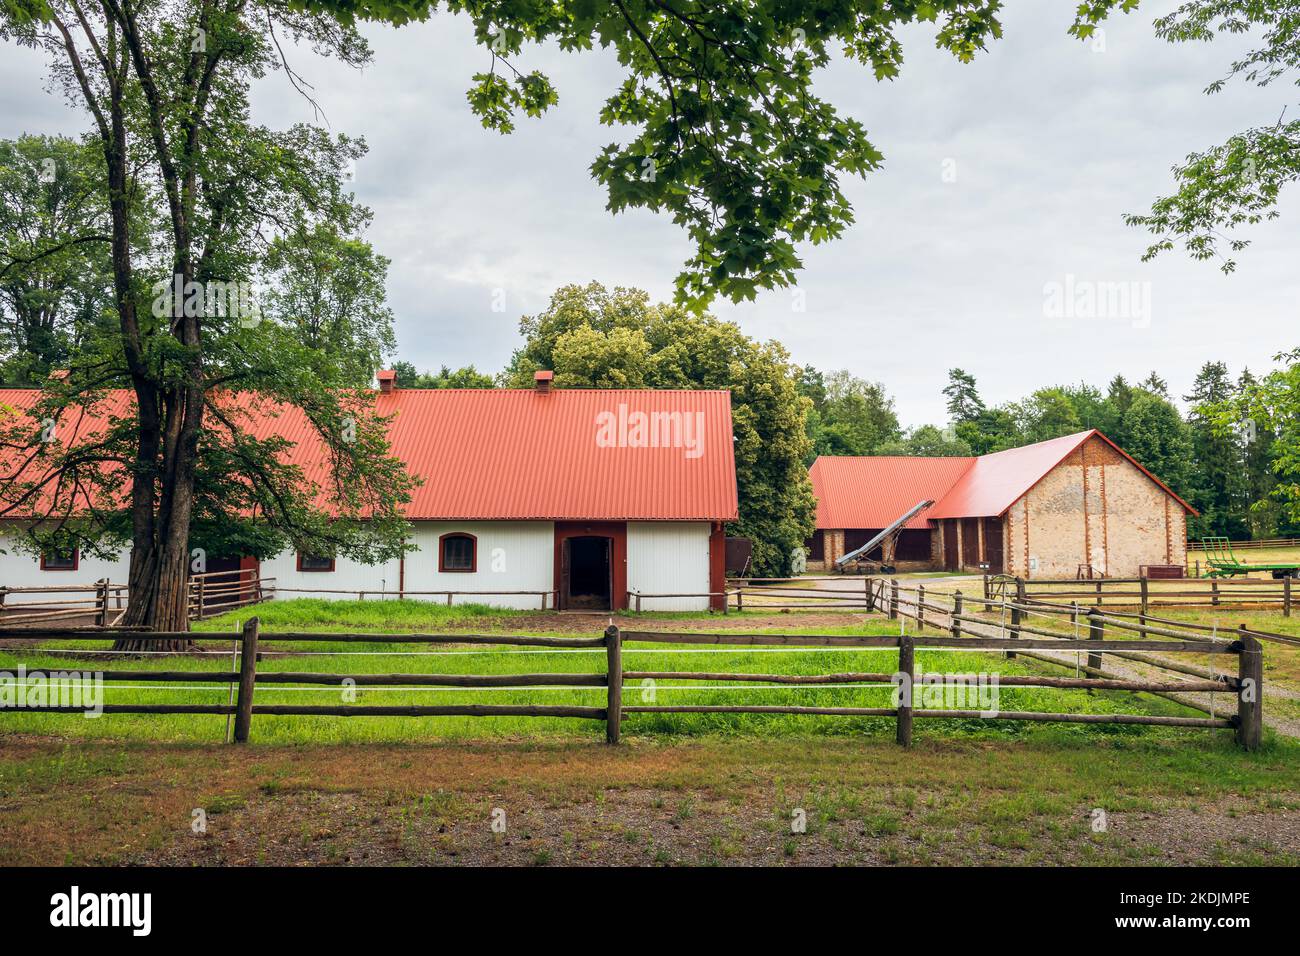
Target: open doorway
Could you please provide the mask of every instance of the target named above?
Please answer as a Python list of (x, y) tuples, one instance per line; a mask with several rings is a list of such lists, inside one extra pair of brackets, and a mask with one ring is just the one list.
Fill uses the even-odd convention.
[(600, 536), (574, 536), (564, 539), (564, 559), (563, 606), (570, 609), (611, 610), (612, 585), (611, 538)]

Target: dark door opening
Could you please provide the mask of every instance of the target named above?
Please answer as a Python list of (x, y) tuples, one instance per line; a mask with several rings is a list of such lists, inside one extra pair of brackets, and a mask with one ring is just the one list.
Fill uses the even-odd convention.
[(257, 589), (258, 563), (257, 558), (245, 557), (217, 557), (207, 556), (205, 563), (205, 572), (197, 578), (203, 597), (204, 610), (228, 606), (237, 606), (255, 598)]
[(611, 568), (611, 539), (607, 537), (589, 536), (576, 536), (565, 539), (565, 607), (573, 609), (610, 610), (612, 591)]
[(944, 569), (948, 571), (959, 571), (959, 560), (957, 536), (957, 521), (949, 519), (942, 522), (944, 565)]
[(979, 553), (979, 529), (980, 523), (978, 519), (970, 518), (962, 518), (962, 525), (962, 559), (961, 563), (963, 568), (970, 569), (978, 568), (980, 562)]
[(1001, 518), (989, 517), (985, 519), (984, 528), (985, 554), (990, 573), (1001, 575), (1004, 571), (1003, 527)]

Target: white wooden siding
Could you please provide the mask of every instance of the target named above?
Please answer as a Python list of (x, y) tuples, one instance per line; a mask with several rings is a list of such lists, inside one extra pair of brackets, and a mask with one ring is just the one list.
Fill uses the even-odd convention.
[[(627, 578), (629, 592), (647, 594), (704, 594), (710, 590), (709, 564), (710, 526), (709, 522), (629, 522), (627, 526)], [(708, 597), (692, 598), (643, 598), (641, 610), (685, 611), (708, 610)]]
[[(332, 593), (328, 590), (314, 591), (314, 588), (356, 592), (367, 591), (366, 600), (380, 599), (378, 591), (398, 592), (400, 580), (399, 563), (397, 559), (375, 565), (366, 565), (342, 556), (336, 558), (334, 572), (306, 572), (297, 570), (297, 553), (291, 550), (260, 562), (260, 574), (263, 579), (274, 578), (277, 600), (289, 600), (301, 598), (318, 598), (356, 600), (360, 597), (357, 593)], [(396, 593), (385, 597), (396, 599)]]
[[(413, 542), (420, 550), (406, 555), (406, 590), (494, 592), (519, 591), (550, 591), (555, 587), (554, 564), (554, 526), (552, 522), (430, 522), (414, 522)], [(467, 533), (476, 536), (476, 572), (438, 572), (438, 543), (440, 536), (452, 532)], [(522, 609), (541, 608), (541, 595), (501, 594), (484, 593), (479, 596), (456, 596), (453, 603), (480, 603)], [(553, 597), (548, 595), (547, 608), (555, 607)], [(436, 596), (429, 600), (447, 600)]]
[[(13, 535), (0, 533), (0, 549), (6, 553), (0, 554), (0, 586), (17, 587), (88, 585), (106, 577), (114, 584), (127, 584), (129, 570), (129, 549), (122, 550), (115, 559), (106, 560), (90, 557), (82, 552), (77, 571), (42, 571), (39, 557), (24, 551), (15, 550)], [(74, 595), (54, 594), (49, 599), (70, 598)]]

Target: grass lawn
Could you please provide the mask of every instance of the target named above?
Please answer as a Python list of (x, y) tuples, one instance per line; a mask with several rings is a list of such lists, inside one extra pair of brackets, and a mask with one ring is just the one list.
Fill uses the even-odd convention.
[[(259, 672), (510, 674), (533, 673), (604, 673), (606, 664), (604, 649), (554, 649), (412, 644), (279, 642), (265, 639)], [(553, 633), (553, 625), (585, 627), (584, 634), (598, 634), (604, 619), (410, 602), (344, 602), (304, 600), (269, 603), (257, 608), (266, 633), (285, 629), (367, 631), (505, 631), (528, 634)], [(423, 718), (267, 716), (255, 717), (252, 734), (258, 742), (285, 744), (497, 739), (600, 739), (604, 722), (552, 717), (445, 717)], [(627, 641), (623, 661), (626, 670), (805, 674), (858, 672), (893, 673), (898, 652), (886, 649), (686, 646)], [(622, 728), (627, 735), (775, 737), (805, 735), (893, 737), (894, 718), (715, 713), (709, 714), (628, 714)], [(767, 686), (720, 681), (690, 682), (661, 679), (650, 686), (633, 680), (625, 686), (624, 704), (796, 704), (814, 706), (889, 707), (893, 686)], [(224, 715), (109, 715), (96, 719), (54, 714), (8, 714), (3, 727), (11, 731), (79, 738), (208, 743), (225, 739), (228, 720)], [(1052, 739), (1181, 738), (1203, 734), (1230, 739), (1231, 731), (1113, 725), (1021, 723), (975, 719), (918, 721), (917, 735), (939, 739)], [(900, 623), (854, 615), (821, 615), (810, 625), (801, 614), (773, 615), (756, 611), (723, 617), (648, 612), (622, 622), (638, 628), (690, 626), (700, 629), (796, 634), (896, 634)], [(354, 687), (347, 703), (396, 705), (469, 703), (606, 705), (605, 688), (468, 688)], [(1162, 698), (1123, 692), (1097, 693), (1043, 688), (1002, 687), (997, 704), (1001, 710), (1200, 715)], [(233, 646), (215, 635), (236, 628), (247, 612), (203, 622), (208, 655), (112, 659), (113, 670), (234, 671)], [(105, 703), (229, 703), (230, 683), (189, 684), (106, 683)], [(1006, 660), (1001, 654), (918, 650), (916, 667), (923, 672), (1024, 674), (1044, 672), (1044, 664), (1024, 659)], [(105, 666), (101, 656), (0, 649), (0, 669), (92, 669)], [(345, 703), (339, 686), (259, 685), (256, 699), (259, 704)], [(83, 642), (77, 648), (105, 647), (105, 643)]]
[[(1234, 552), (1237, 559), (1246, 564), (1300, 563), (1300, 546), (1290, 548), (1235, 548)], [(1203, 571), (1205, 568), (1205, 553), (1198, 549), (1188, 549), (1189, 566), (1195, 568), (1196, 562), (1199, 558)]]
[[(224, 746), (225, 717), (111, 715), (100, 717), (0, 713), (0, 864), (54, 863), (276, 864), (491, 863), (514, 864), (925, 864), (1300, 863), (1300, 744), (1272, 734), (1255, 755), (1234, 748), (1231, 731), (990, 721), (917, 720), (914, 749), (896, 747), (892, 719), (773, 715), (627, 715), (622, 746), (606, 747), (601, 722), (543, 718), (255, 718), (250, 746)], [(411, 644), (270, 644), (258, 670), (457, 673), (604, 672), (604, 652)], [(293, 601), (260, 606), (265, 629), (597, 634), (606, 619), (402, 602)], [(894, 670), (897, 652), (885, 650), (685, 647), (628, 642), (625, 669), (811, 673)], [(727, 617), (652, 613), (617, 616), (623, 627), (855, 634), (896, 633), (897, 623), (827, 612), (778, 615), (756, 611)], [(888, 705), (890, 688), (703, 686), (660, 680), (655, 702)], [(1177, 704), (1145, 695), (1003, 687), (999, 707), (1006, 709), (1192, 714)], [(604, 688), (500, 691), (357, 688), (357, 702), (572, 702), (604, 706)], [(113, 669), (229, 670), (229, 632), (247, 613), (204, 622), (201, 646), (222, 652), (216, 656), (113, 659)], [(1027, 673), (1045, 665), (988, 654), (918, 651), (921, 671)], [(173, 690), (129, 683), (110, 687), (108, 701), (226, 702), (228, 685)], [(105, 666), (102, 658), (0, 648), (0, 668)], [(259, 687), (258, 702), (337, 702), (339, 689)], [(506, 813), (506, 833), (490, 829), (495, 810)], [(807, 817), (807, 832), (791, 832), (792, 815)], [(643, 688), (628, 684), (625, 703), (639, 702)]]

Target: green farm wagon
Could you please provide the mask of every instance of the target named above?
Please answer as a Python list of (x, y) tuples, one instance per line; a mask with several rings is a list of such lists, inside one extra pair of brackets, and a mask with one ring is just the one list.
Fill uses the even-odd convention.
[(1214, 578), (1231, 577), (1248, 574), (1252, 572), (1270, 572), (1274, 578), (1300, 578), (1300, 562), (1260, 563), (1249, 563), (1241, 561), (1235, 554), (1228, 538), (1216, 536), (1206, 536), (1202, 541), (1207, 564), (1210, 569), (1207, 576)]

